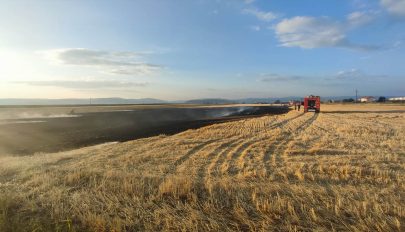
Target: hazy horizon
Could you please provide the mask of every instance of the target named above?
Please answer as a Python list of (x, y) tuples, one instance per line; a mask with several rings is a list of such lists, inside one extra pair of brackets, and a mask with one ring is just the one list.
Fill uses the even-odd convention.
[[(306, 96), (288, 96), (286, 97), (273, 97), (253, 98), (255, 97), (247, 98), (200, 98), (188, 99), (170, 100), (154, 98), (124, 98), (116, 97), (94, 98), (0, 98), (0, 106), (45, 105), (49, 106), (56, 105), (117, 105), (128, 104), (133, 105), (142, 104), (140, 105), (149, 104), (191, 104), (228, 104), (232, 103), (239, 104), (273, 103), (276, 101), (286, 102), (292, 100), (301, 100)], [(347, 96), (320, 96), (322, 101), (326, 101), (333, 100), (339, 102), (346, 99), (354, 99), (357, 97), (349, 95)], [(387, 95), (383, 96), (373, 96), (376, 100), (380, 97), (385, 97), (387, 100), (392, 97), (401, 97), (399, 96), (390, 96)], [(365, 96), (359, 95), (358, 99)]]
[(157, 0), (117, 1), (53, 1), (46, 0), (30, 1), (17, 0), (13, 1), (1, 1), (0, 15), (7, 19), (0, 22), (0, 98), (55, 99), (78, 98), (106, 98), (117, 97), (129, 99), (152, 98), (170, 101), (210, 98), (239, 99), (248, 98), (279, 98), (312, 94), (324, 96), (355, 96), (354, 90), (359, 89), (359, 96), (405, 96), (405, 67), (402, 63), (405, 59), (405, 0), (376, 0), (322, 1), (318, 0), (298, 1), (231, 0), (161, 1)]

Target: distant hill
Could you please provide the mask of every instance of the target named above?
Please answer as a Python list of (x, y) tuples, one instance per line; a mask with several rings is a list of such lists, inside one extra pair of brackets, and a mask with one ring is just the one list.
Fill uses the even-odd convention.
[(197, 99), (185, 101), (184, 103), (189, 104), (229, 104), (240, 103), (236, 100), (232, 100), (216, 98), (209, 98), (205, 99)]
[(23, 99), (12, 98), (8, 99), (0, 99), (0, 105), (78, 105), (99, 104), (163, 104), (168, 102), (162, 100), (150, 98), (135, 99), (113, 98), (105, 98), (83, 99)]
[[(185, 101), (184, 102), (184, 103), (189, 104), (230, 104), (234, 103), (241, 104), (267, 103), (274, 103), (275, 101), (286, 102), (290, 101), (291, 100), (304, 100), (302, 99), (306, 96), (291, 96), (287, 97), (283, 97), (277, 98), (278, 97), (262, 98), (253, 98), (231, 99), (214, 98), (200, 99), (196, 99)], [(355, 96), (321, 96), (321, 100), (324, 101), (332, 100), (339, 101), (343, 99), (353, 98), (354, 100)], [(180, 101), (176, 102), (179, 103), (183, 103)], [(377, 95), (376, 98), (378, 98)]]
[(282, 102), (286, 102), (291, 100), (300, 99), (300, 97), (296, 97), (292, 96), (291, 97), (273, 98), (251, 98), (237, 99), (238, 103), (244, 103), (248, 104), (261, 103), (273, 103), (278, 100)]
[(190, 104), (245, 104), (264, 103), (273, 103), (278, 100), (282, 102), (286, 102), (290, 100), (299, 99), (300, 99), (300, 97), (296, 97), (292, 96), (293, 97), (273, 98), (253, 98), (233, 99), (212, 98), (202, 99), (195, 99), (186, 101), (183, 103)]
[(114, 98), (97, 98), (91, 101), (94, 104), (161, 104), (168, 103), (168, 102), (163, 100), (151, 98), (132, 99)]
[(278, 100), (282, 102), (284, 102), (295, 99), (300, 99), (300, 97), (285, 97), (281, 98), (253, 98), (233, 99), (212, 98), (202, 99), (195, 99), (186, 101), (183, 103), (190, 104), (244, 104), (265, 103), (273, 103)]
[[(158, 99), (150, 98), (133, 99), (117, 98), (91, 98), (91, 104), (99, 105), (108, 104), (166, 104), (170, 103), (172, 104), (176, 103), (195, 104), (243, 104), (266, 103), (273, 103), (278, 100), (281, 102), (287, 102), (291, 100), (299, 100), (304, 98), (304, 96), (292, 96), (288, 97), (282, 97), (278, 98), (274, 97), (266, 98), (251, 98), (233, 99), (213, 98), (209, 98), (188, 100), (166, 101)], [(86, 105), (90, 104), (90, 99), (77, 98), (67, 99), (30, 99), (10, 98), (8, 99), (0, 99), (0, 105)], [(321, 96), (321, 101), (335, 100), (339, 101), (339, 100), (351, 98), (356, 98), (353, 96)], [(384, 96), (388, 98), (391, 96)]]

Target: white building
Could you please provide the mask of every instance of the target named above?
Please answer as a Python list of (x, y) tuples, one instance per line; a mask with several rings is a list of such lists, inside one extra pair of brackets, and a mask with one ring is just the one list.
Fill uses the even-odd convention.
[(361, 102), (375, 102), (376, 100), (374, 97), (370, 96), (366, 96), (362, 97), (358, 100)]
[(405, 101), (405, 97), (392, 97), (387, 100), (391, 101)]

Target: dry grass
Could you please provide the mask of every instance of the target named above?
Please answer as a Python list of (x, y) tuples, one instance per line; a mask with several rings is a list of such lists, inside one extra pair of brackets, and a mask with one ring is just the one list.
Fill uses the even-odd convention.
[(331, 104), (325, 103), (327, 104), (322, 104), (321, 109), (324, 112), (333, 112), (337, 111), (342, 112), (342, 111), (357, 112), (371, 112), (388, 111), (392, 112), (399, 111), (405, 111), (405, 104), (401, 103), (356, 103), (358, 104), (348, 103), (339, 104), (335, 103)]
[[(405, 225), (405, 138), (405, 113), (324, 113), (316, 114), (291, 112), (283, 116), (269, 116), (209, 126), (196, 130), (191, 130), (172, 136), (160, 136), (117, 144), (109, 144), (54, 154), (40, 154), (30, 157), (0, 157), (0, 231), (51, 231), (135, 231), (139, 230), (158, 231), (233, 231), (237, 230), (282, 231), (405, 231)], [(328, 105), (322, 111), (343, 111), (342, 106)], [(387, 109), (382, 106), (368, 105), (366, 111), (381, 111)], [(404, 110), (403, 106), (395, 106), (397, 110)]]

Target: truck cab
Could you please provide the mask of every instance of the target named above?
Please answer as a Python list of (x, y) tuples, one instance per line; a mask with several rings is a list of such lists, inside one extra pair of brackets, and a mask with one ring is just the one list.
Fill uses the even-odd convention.
[(319, 113), (320, 111), (320, 98), (319, 96), (315, 96), (311, 95), (304, 98), (304, 112), (312, 112)]

